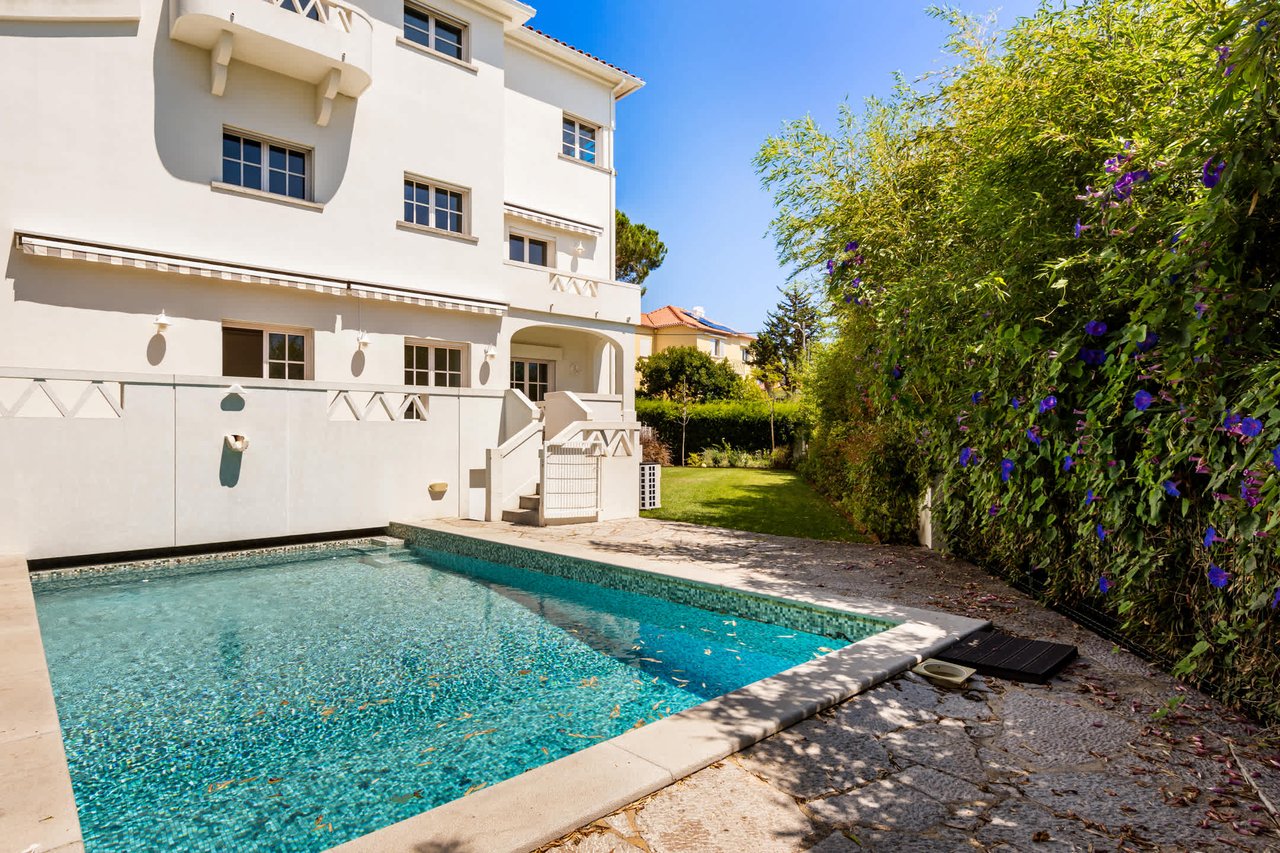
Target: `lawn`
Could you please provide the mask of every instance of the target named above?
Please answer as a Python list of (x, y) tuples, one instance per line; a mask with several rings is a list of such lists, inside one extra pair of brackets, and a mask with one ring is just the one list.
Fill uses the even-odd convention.
[(785, 470), (669, 467), (661, 471), (661, 508), (642, 512), (645, 517), (771, 534), (851, 542), (868, 541), (850, 522), (794, 472)]

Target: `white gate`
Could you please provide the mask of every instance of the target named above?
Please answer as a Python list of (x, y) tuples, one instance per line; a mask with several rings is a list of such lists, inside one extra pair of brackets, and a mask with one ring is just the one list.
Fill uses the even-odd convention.
[(599, 456), (601, 448), (599, 442), (569, 442), (562, 444), (545, 446), (543, 457), (541, 508), (544, 519), (570, 519), (595, 518), (599, 512)]

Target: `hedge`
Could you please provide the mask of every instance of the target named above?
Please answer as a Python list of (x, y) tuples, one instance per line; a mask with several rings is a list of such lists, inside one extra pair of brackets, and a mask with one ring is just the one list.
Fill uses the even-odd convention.
[[(689, 405), (689, 420), (685, 430), (685, 455), (727, 443), (736, 450), (755, 451), (770, 451), (770, 406), (766, 403), (744, 402), (712, 402)], [(651, 399), (636, 399), (637, 418), (644, 424), (653, 428), (671, 449), (674, 456), (678, 457), (681, 449), (681, 406), (676, 402)], [(809, 421), (798, 403), (777, 403), (774, 410), (774, 437), (776, 446), (791, 446), (808, 431)]]

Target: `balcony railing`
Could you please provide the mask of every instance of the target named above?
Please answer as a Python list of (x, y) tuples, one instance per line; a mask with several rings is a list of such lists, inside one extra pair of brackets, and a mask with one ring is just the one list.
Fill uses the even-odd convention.
[(371, 27), (372, 23), (364, 12), (340, 0), (262, 0), (269, 4), (288, 11), (292, 11), (312, 20), (338, 27), (348, 34), (352, 32), (353, 17), (361, 19)]

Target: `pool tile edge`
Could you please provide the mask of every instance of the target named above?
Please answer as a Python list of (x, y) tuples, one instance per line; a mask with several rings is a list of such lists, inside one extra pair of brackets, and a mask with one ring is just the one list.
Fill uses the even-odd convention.
[(0, 596), (5, 606), (0, 611), (0, 634), (5, 640), (6, 654), (0, 657), (0, 685), (23, 685), (19, 702), (0, 702), (0, 789), (0, 836), (16, 850), (34, 848), (41, 851), (82, 849), (81, 830), (46, 661), (26, 561), (17, 557), (0, 556)]

